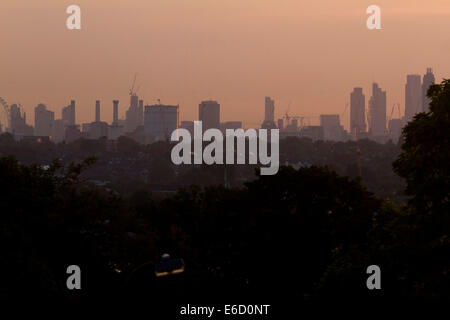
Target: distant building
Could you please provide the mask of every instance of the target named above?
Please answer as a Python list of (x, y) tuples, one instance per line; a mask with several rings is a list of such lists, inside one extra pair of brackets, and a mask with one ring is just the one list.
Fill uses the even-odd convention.
[(105, 137), (108, 137), (108, 124), (105, 122), (100, 121), (98, 122), (94, 122), (90, 123), (89, 130), (88, 138), (91, 139), (97, 139)]
[(398, 142), (401, 135), (403, 126), (404, 124), (402, 119), (391, 119), (388, 124), (388, 128), (389, 138), (390, 139), (394, 142), (392, 143), (396, 143)]
[(299, 128), (298, 127), (298, 119), (294, 118), (289, 122), (291, 123), (287, 123), (285, 129), (287, 131), (293, 132), (297, 132)]
[(420, 75), (407, 75), (407, 82), (405, 86), (405, 115), (407, 122), (411, 121), (416, 114), (422, 111), (422, 92), (421, 79)]
[(63, 141), (65, 138), (65, 128), (62, 119), (58, 119), (53, 121), (52, 131), (51, 138), (52, 136), (52, 141), (56, 143)]
[(119, 100), (113, 100), (113, 121), (111, 125), (108, 130), (108, 139), (112, 140), (116, 140), (117, 139), (122, 135), (124, 134), (124, 126), (119, 123), (118, 112), (119, 104)]
[(180, 128), (182, 128), (188, 130), (191, 135), (192, 138), (194, 134), (194, 122), (192, 121), (181, 121)]
[(95, 110), (95, 122), (100, 122), (101, 116), (100, 111), (101, 113), (100, 105), (100, 101), (98, 100), (96, 101)]
[(203, 101), (199, 106), (199, 120), (202, 121), (202, 126), (204, 132), (208, 129), (213, 128), (219, 129), (220, 127), (220, 104), (219, 104), (215, 101)]
[(144, 122), (144, 104), (143, 100), (139, 100), (138, 107), (138, 124), (139, 126), (143, 126)]
[(118, 109), (119, 107), (119, 100), (113, 100), (113, 120), (112, 125), (119, 125)]
[(429, 105), (431, 101), (427, 96), (427, 93), (430, 86), (435, 83), (435, 78), (431, 68), (427, 68), (427, 73), (423, 76), (422, 89), (422, 111), (424, 112), (428, 112), (429, 110)]
[(366, 127), (365, 102), (365, 96), (362, 88), (354, 88), (352, 93), (350, 95), (350, 133), (358, 135), (359, 133), (366, 132), (367, 128)]
[(81, 138), (82, 136), (79, 125), (71, 125), (69, 126), (65, 126), (65, 139), (63, 139), (67, 142), (71, 142)]
[(372, 95), (369, 101), (369, 132), (372, 137), (378, 136), (382, 136), (386, 135), (386, 91), (381, 90), (377, 83), (373, 83), (372, 90)]
[[(87, 138), (92, 139), (97, 139), (105, 137), (108, 137), (108, 125), (106, 122), (102, 122), (101, 119), (101, 113), (100, 102), (101, 101), (97, 100), (95, 106), (95, 122), (90, 123), (88, 127), (87, 126), (88, 133)], [(83, 131), (84, 133), (85, 129), (83, 126)]]
[(226, 121), (228, 122), (221, 123), (221, 129), (224, 133), (226, 131), (224, 130), (230, 129), (234, 130), (238, 129), (242, 129), (242, 122), (240, 121)]
[(52, 136), (53, 132), (54, 112), (47, 110), (46, 106), (43, 104), (39, 104), (35, 109), (35, 127), (34, 134), (37, 136), (48, 136), (48, 137)]
[(81, 128), (81, 132), (87, 137), (88, 137), (91, 125), (91, 123), (82, 123)]
[(71, 101), (70, 105), (67, 106), (62, 109), (62, 120), (64, 125), (67, 126), (73, 126), (76, 124), (75, 111), (75, 100), (71, 100)]
[(300, 137), (306, 137), (312, 139), (313, 141), (322, 140), (324, 139), (324, 135), (323, 128), (322, 126), (305, 126), (300, 132)]
[(275, 125), (274, 118), (275, 102), (269, 97), (265, 97), (265, 116), (264, 121), (261, 127), (261, 128), (266, 129), (272, 129), (276, 128), (276, 123)]
[(18, 137), (25, 136), (33, 136), (33, 127), (26, 124), (26, 113), (22, 111), (18, 105), (14, 104), (10, 106), (10, 116), (11, 132), (14, 136)]
[(179, 106), (161, 105), (152, 105), (150, 106), (145, 106), (144, 117), (144, 132), (146, 137), (151, 141), (166, 141), (170, 140), (172, 132), (178, 128), (178, 118)]
[(340, 123), (339, 115), (337, 114), (331, 114), (329, 115), (320, 115), (320, 125), (323, 129), (323, 139), (325, 140), (338, 141), (342, 141), (344, 138), (344, 130)]
[(133, 132), (139, 126), (143, 125), (143, 101), (139, 99), (137, 95), (133, 93), (130, 97), (130, 106), (128, 110), (126, 112), (126, 126), (125, 128), (126, 132)]
[(284, 123), (283, 119), (278, 119), (277, 124), (278, 129), (280, 129), (280, 130), (284, 129)]

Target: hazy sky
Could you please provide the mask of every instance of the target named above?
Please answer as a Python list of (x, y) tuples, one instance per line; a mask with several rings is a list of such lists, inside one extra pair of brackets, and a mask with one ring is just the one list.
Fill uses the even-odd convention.
[[(120, 99), (120, 117), (124, 117), (129, 104), (128, 90), (136, 72), (140, 95), (148, 105), (159, 99), (165, 104), (180, 104), (182, 121), (197, 119), (198, 102), (205, 99), (214, 99), (221, 103), (223, 120), (243, 120), (247, 126), (260, 124), (264, 114), (264, 96), (272, 96), (276, 102), (276, 116), (281, 117), (289, 107), (290, 115), (318, 115), (322, 113), (342, 113), (353, 87), (362, 86), (368, 101), (372, 80), (388, 91), (388, 115), (394, 102), (404, 104), (404, 86), (407, 73), (425, 73), (427, 67), (432, 67), (438, 80), (450, 76), (450, 0), (167, 0), (0, 0), (0, 96), (10, 103), (21, 102), (28, 114), (30, 124), (34, 122), (33, 108), (42, 101), (61, 118), (61, 108), (73, 98), (77, 100), (77, 122), (93, 121), (95, 99), (102, 99), (102, 118), (109, 122), (112, 118), (112, 99)], [(82, 31), (66, 30), (66, 8), (73, 3), (82, 8)], [(373, 3), (382, 8), (382, 30), (369, 31), (366, 27), (366, 8)]]

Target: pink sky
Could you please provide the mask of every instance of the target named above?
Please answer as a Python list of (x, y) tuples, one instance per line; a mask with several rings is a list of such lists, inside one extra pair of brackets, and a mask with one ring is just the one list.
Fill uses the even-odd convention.
[[(60, 117), (60, 109), (73, 98), (77, 100), (77, 122), (93, 121), (95, 99), (102, 99), (102, 118), (109, 122), (112, 118), (112, 99), (120, 99), (120, 117), (124, 117), (129, 101), (128, 93), (134, 74), (138, 73), (139, 94), (147, 104), (155, 103), (158, 98), (165, 104), (180, 104), (182, 120), (196, 120), (198, 103), (206, 99), (216, 99), (222, 106), (222, 120), (243, 120), (248, 127), (260, 124), (264, 114), (264, 96), (270, 96), (276, 100), (276, 116), (280, 118), (290, 104), (289, 114), (294, 115), (318, 115), (322, 113), (342, 113), (353, 87), (362, 86), (368, 100), (372, 80), (388, 91), (388, 115), (393, 103), (404, 105), (404, 86), (407, 73), (424, 73), (427, 67), (432, 67), (438, 81), (450, 75), (450, 1), (442, 0), (245, 0), (0, 0), (0, 96), (10, 103), (21, 102), (33, 123), (33, 108), (42, 101)], [(82, 8), (82, 31), (66, 30), (66, 7), (73, 3)], [(382, 30), (369, 31), (366, 27), (366, 8), (373, 3), (382, 8)]]

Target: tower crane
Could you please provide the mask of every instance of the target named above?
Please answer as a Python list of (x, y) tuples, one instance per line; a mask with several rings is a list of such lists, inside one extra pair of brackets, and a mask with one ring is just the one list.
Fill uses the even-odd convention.
[(132, 96), (132, 95), (136, 95), (136, 91), (135, 93), (134, 88), (136, 83), (137, 73), (134, 75), (134, 79), (132, 85), (132, 86), (129, 91), (129, 95)]

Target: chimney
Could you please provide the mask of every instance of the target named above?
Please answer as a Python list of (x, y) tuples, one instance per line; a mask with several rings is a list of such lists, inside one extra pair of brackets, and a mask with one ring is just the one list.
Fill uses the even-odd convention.
[(95, 122), (100, 122), (100, 102), (98, 99), (96, 102), (95, 117)]
[(113, 100), (113, 125), (118, 125), (118, 108), (119, 100)]

